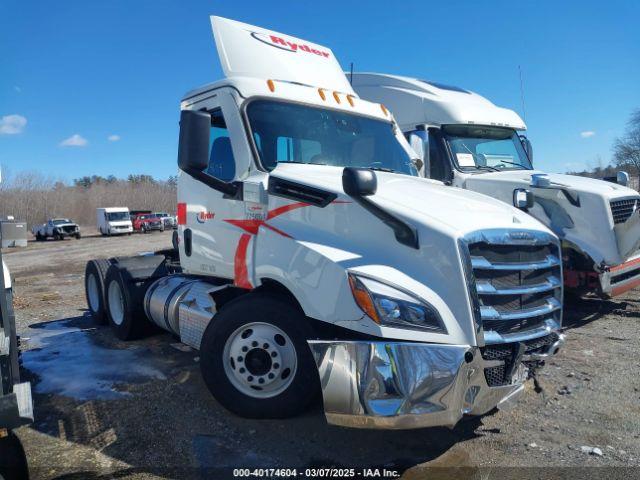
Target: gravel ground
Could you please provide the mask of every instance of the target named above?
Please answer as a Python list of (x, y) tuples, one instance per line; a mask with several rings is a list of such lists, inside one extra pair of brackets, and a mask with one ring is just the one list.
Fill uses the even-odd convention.
[(170, 247), (171, 232), (115, 238), (92, 237), (58, 242), (30, 243), (26, 249), (6, 251), (5, 258), (15, 279), (18, 330), (23, 340), (23, 375), (33, 383), (36, 418), (34, 425), (18, 429), (35, 479), (152, 478), (219, 478), (230, 475), (232, 467), (260, 468), (325, 466), (382, 467), (404, 474), (404, 478), (531, 478), (640, 477), (640, 387), (637, 326), (640, 315), (640, 296), (634, 291), (614, 301), (582, 300), (568, 304), (565, 309), (566, 345), (539, 375), (544, 392), (537, 394), (530, 383), (523, 399), (515, 409), (463, 421), (454, 429), (439, 428), (408, 431), (360, 431), (327, 426), (319, 403), (303, 416), (289, 420), (261, 421), (240, 419), (222, 409), (207, 391), (199, 373), (197, 352), (186, 349), (167, 333), (129, 343), (116, 340), (106, 327), (95, 325), (86, 312), (83, 282), (84, 263), (91, 258), (127, 255)]

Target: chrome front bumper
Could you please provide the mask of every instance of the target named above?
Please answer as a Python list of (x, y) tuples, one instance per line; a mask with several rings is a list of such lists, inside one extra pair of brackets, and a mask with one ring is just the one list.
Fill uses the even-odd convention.
[[(483, 359), (478, 347), (436, 344), (356, 341), (308, 341), (319, 371), (327, 423), (348, 427), (365, 428), (404, 429), (440, 426), (454, 426), (464, 414), (481, 415), (495, 408), (507, 409), (515, 404), (522, 394), (528, 374), (526, 366), (518, 360), (510, 385), (488, 387), (483, 370), (493, 364)], [(549, 353), (556, 352), (550, 348)]]

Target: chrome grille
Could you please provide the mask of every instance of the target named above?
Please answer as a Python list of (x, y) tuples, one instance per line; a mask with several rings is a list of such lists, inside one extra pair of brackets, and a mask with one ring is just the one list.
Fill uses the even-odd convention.
[(534, 329), (543, 326), (550, 318), (560, 324), (562, 307), (562, 278), (560, 254), (558, 246), (549, 236), (545, 243), (541, 240), (508, 244), (503, 235), (498, 242), (493, 242), (490, 238), (468, 244), (481, 318), (484, 330), (505, 334), (517, 333)]
[(614, 222), (614, 224), (625, 223), (637, 209), (638, 205), (638, 198), (627, 198), (629, 199), (615, 200), (610, 202), (610, 206)]

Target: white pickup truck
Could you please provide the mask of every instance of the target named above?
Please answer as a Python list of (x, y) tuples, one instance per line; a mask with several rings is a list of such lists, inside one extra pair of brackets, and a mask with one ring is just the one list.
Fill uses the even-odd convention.
[(73, 237), (77, 239), (81, 239), (81, 234), (79, 226), (70, 220), (65, 218), (52, 218), (43, 224), (32, 227), (32, 232), (38, 241), (43, 241), (49, 238), (53, 238), (56, 240), (62, 240), (67, 237)]
[(385, 107), (362, 100), (353, 92), (330, 48), (273, 31), (212, 16), (214, 34), (225, 78), (187, 93), (181, 103), (178, 192), (178, 249), (152, 255), (87, 262), (85, 278), (87, 301), (94, 318), (108, 323), (120, 339), (140, 338), (152, 323), (177, 335), (186, 344), (200, 351), (200, 366), (207, 387), (224, 407), (242, 416), (255, 418), (286, 417), (302, 412), (321, 391), (328, 422), (342, 426), (376, 428), (410, 428), (456, 424), (464, 414), (477, 415), (514, 404), (524, 390), (524, 380), (563, 344), (560, 246), (556, 236), (532, 216), (489, 197), (419, 177), (408, 144)]
[(577, 294), (590, 293), (605, 297), (617, 296), (640, 284), (640, 194), (626, 186), (627, 175), (622, 172), (618, 175), (620, 184), (582, 177), (559, 174), (549, 174), (534, 168), (531, 144), (522, 134), (527, 127), (516, 112), (495, 105), (481, 96), (468, 90), (414, 78), (374, 73), (354, 73), (351, 77), (354, 90), (363, 98), (382, 103), (389, 108), (411, 145), (419, 154), (423, 162), (422, 175), (449, 185), (489, 195), (506, 203), (516, 205), (544, 223), (561, 239), (565, 288)]

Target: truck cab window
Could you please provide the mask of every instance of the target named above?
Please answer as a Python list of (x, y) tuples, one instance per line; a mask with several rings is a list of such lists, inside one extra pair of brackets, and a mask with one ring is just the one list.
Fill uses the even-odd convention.
[(323, 108), (307, 106), (292, 103), (261, 100), (257, 100), (250, 103), (247, 108), (247, 114), (262, 166), (268, 170), (273, 170), (280, 163), (295, 163), (332, 166), (370, 168), (412, 175), (417, 175), (409, 150), (404, 148), (398, 140), (392, 124), (387, 121)]
[(235, 177), (235, 161), (233, 154), (228, 130), (221, 110), (218, 109), (211, 112), (210, 158), (207, 173), (212, 176), (221, 180), (230, 181)]

